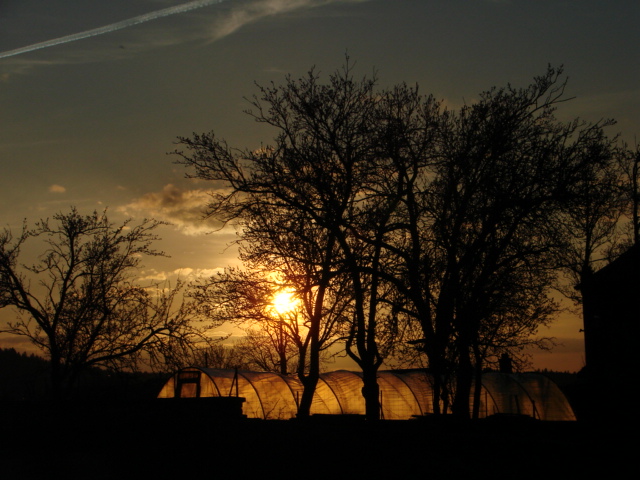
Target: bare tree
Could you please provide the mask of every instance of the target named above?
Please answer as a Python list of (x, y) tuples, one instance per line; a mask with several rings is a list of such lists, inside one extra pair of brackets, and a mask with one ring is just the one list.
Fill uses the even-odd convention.
[[(260, 87), (260, 96), (253, 97), (251, 115), (259, 122), (275, 127), (278, 132), (274, 146), (254, 151), (234, 151), (212, 135), (197, 135), (192, 139), (180, 139), (181, 143), (192, 151), (190, 155), (178, 152), (184, 164), (195, 169), (195, 177), (225, 182), (230, 194), (215, 196), (209, 212), (224, 221), (240, 221), (243, 225), (243, 238), (249, 240), (250, 258), (261, 259), (263, 267), (278, 260), (295, 265), (286, 281), (300, 287), (309, 322), (308, 370), (300, 376), (305, 388), (300, 403), (300, 415), (308, 415), (320, 370), (319, 359), (323, 338), (321, 326), (327, 317), (336, 313), (334, 305), (344, 305), (352, 301), (352, 321), (360, 326), (355, 329), (358, 357), (364, 372), (368, 417), (377, 417), (379, 413), (376, 372), (382, 361), (377, 349), (376, 328), (377, 296), (370, 288), (376, 287), (375, 275), (368, 274), (373, 281), (362, 281), (364, 257), (358, 256), (365, 246), (352, 232), (363, 190), (371, 173), (371, 160), (377, 141), (375, 126), (377, 94), (374, 90), (375, 79), (354, 80), (348, 62), (344, 70), (330, 76), (329, 84), (321, 84), (313, 71), (297, 81), (289, 78), (283, 86)], [(348, 299), (337, 297), (337, 292), (346, 293)], [(344, 285), (350, 285), (350, 293), (343, 290)]]
[(176, 371), (186, 367), (192, 367), (194, 366), (217, 369), (251, 369), (250, 361), (242, 350), (235, 345), (227, 342), (227, 338), (219, 338), (206, 342), (199, 343), (196, 348), (189, 349), (184, 356), (175, 358), (173, 363), (169, 365), (172, 370)]
[[(457, 358), (455, 412), (466, 417), (469, 411), (469, 396), (473, 375), (472, 349), (481, 341), (479, 335), (487, 321), (491, 326), (508, 298), (536, 300), (534, 312), (549, 312), (538, 318), (538, 324), (547, 322), (554, 309), (547, 297), (555, 279), (553, 255), (561, 245), (552, 234), (556, 217), (570, 207), (585, 168), (598, 168), (598, 159), (583, 152), (592, 149), (607, 149), (608, 141), (601, 131), (607, 122), (592, 125), (576, 120), (566, 123), (557, 121), (554, 115), (556, 107), (564, 101), (565, 82), (561, 80), (562, 70), (550, 68), (525, 89), (493, 89), (481, 95), (480, 101), (449, 116), (443, 129), (447, 133), (442, 140), (442, 153), (445, 161), (437, 168), (439, 193), (432, 208), (437, 249), (441, 253), (443, 273), (439, 288), (438, 304), (445, 301), (443, 310), (453, 328), (453, 348)], [(511, 318), (528, 322), (527, 316)], [(521, 294), (538, 291), (535, 296)], [(529, 333), (535, 333), (535, 323)]]
[[(191, 346), (191, 342), (200, 338), (190, 307), (178, 300), (182, 285), (166, 290), (158, 287), (144, 288), (134, 283), (134, 276), (144, 255), (163, 255), (151, 246), (158, 237), (152, 232), (162, 223), (150, 220), (134, 226), (129, 220), (120, 225), (110, 223), (105, 212), (83, 216), (73, 207), (70, 212), (55, 215), (52, 220), (41, 220), (31, 230), (25, 226), (16, 239), (7, 229), (0, 236), (0, 307), (11, 307), (18, 312), (18, 319), (10, 323), (1, 331), (26, 337), (46, 354), (51, 364), (52, 394), (57, 398), (68, 395), (80, 373), (90, 366), (119, 367), (133, 367), (141, 361), (157, 364)], [(22, 246), (32, 239), (42, 239), (46, 248), (34, 263), (24, 264), (20, 259)]]
[(583, 283), (601, 266), (611, 260), (623, 235), (621, 227), (623, 215), (628, 212), (631, 196), (623, 184), (624, 170), (624, 160), (630, 158), (626, 149), (614, 146), (615, 139), (607, 139), (601, 131), (575, 153), (583, 158), (584, 166), (578, 174), (575, 182), (570, 187), (568, 205), (556, 218), (559, 240), (564, 246), (559, 251), (559, 263), (568, 276), (568, 285), (559, 288), (567, 297), (580, 304), (580, 292), (575, 287)]
[(626, 199), (625, 203), (627, 207), (624, 214), (629, 217), (629, 223), (631, 232), (630, 237), (631, 243), (636, 244), (640, 244), (640, 146), (636, 145), (635, 149), (630, 149), (625, 145), (622, 153), (619, 157), (625, 195)]
[(190, 294), (197, 302), (202, 313), (218, 323), (229, 323), (244, 328), (247, 337), (236, 342), (234, 348), (245, 368), (277, 372), (287, 376), (297, 366), (298, 356), (305, 353), (307, 328), (304, 321), (298, 321), (298, 305), (293, 306), (287, 311), (279, 311), (274, 304), (275, 296), (286, 290), (273, 276), (277, 274), (272, 271), (264, 275), (259, 272), (232, 268), (228, 268), (212, 277), (200, 280), (191, 286)]
[(563, 246), (558, 253), (558, 264), (564, 274), (563, 281), (559, 283), (558, 290), (571, 300), (581, 313), (584, 325), (583, 331), (586, 357), (591, 358), (596, 335), (592, 322), (593, 315), (590, 311), (593, 307), (593, 302), (589, 300), (590, 290), (583, 287), (590, 284), (593, 274), (638, 241), (638, 162), (640, 155), (623, 144), (615, 145), (615, 139), (607, 139), (602, 135), (582, 147), (578, 154), (585, 158), (585, 165), (571, 189), (571, 198), (568, 206), (557, 218), (557, 233)]
[(298, 363), (298, 351), (293, 342), (288, 342), (285, 335), (283, 329), (264, 329), (260, 330), (253, 328), (248, 328), (245, 332), (245, 336), (236, 341), (233, 347), (238, 353), (244, 366), (247, 370), (274, 372), (285, 375), (295, 371)]
[[(288, 374), (294, 372), (303, 380), (308, 375), (310, 360), (311, 330), (317, 299), (317, 277), (313, 266), (296, 264), (292, 255), (287, 258), (273, 256), (267, 267), (260, 267), (256, 259), (249, 263), (254, 269), (229, 268), (212, 277), (200, 280), (192, 285), (189, 295), (195, 299), (202, 314), (213, 319), (218, 323), (229, 322), (246, 330), (246, 338), (237, 341), (234, 347), (246, 367)], [(334, 292), (333, 288), (325, 294), (329, 300), (322, 308), (322, 316), (318, 328), (319, 336), (317, 344), (320, 356), (325, 356), (326, 351), (339, 339), (341, 298), (331, 299)], [(278, 305), (278, 297), (289, 296), (289, 305)], [(248, 262), (248, 252), (244, 251), (243, 258)]]
[[(556, 276), (554, 256), (563, 244), (555, 234), (558, 217), (577, 201), (576, 192), (585, 168), (600, 169), (596, 151), (607, 157), (611, 142), (602, 134), (607, 122), (590, 125), (578, 120), (567, 123), (556, 121), (553, 111), (565, 100), (561, 69), (550, 69), (526, 88), (495, 88), (481, 94), (479, 101), (456, 111), (447, 111), (430, 97), (419, 99), (415, 93), (403, 94), (398, 104), (406, 107), (387, 108), (384, 116), (388, 137), (384, 144), (394, 171), (386, 191), (399, 202), (384, 238), (386, 251), (397, 259), (388, 262), (387, 279), (398, 288), (398, 309), (421, 325), (420, 348), (427, 354), (429, 367), (434, 373), (436, 398), (447, 408), (449, 379), (455, 378), (454, 411), (462, 416), (469, 416), (469, 399), (474, 377), (481, 371), (484, 358), (495, 348), (515, 348), (530, 342), (538, 327), (552, 320), (555, 307), (548, 295)], [(440, 402), (435, 402), (434, 409), (440, 412)]]

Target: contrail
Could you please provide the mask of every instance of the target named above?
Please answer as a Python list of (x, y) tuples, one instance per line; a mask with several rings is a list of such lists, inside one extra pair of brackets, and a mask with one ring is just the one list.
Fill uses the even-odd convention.
[(79, 40), (108, 33), (164, 17), (181, 13), (200, 8), (217, 3), (221, 3), (226, 0), (195, 0), (179, 5), (155, 11), (104, 26), (65, 36), (49, 40), (20, 48), (0, 53), (0, 58), (4, 58), (18, 55), (29, 52)]

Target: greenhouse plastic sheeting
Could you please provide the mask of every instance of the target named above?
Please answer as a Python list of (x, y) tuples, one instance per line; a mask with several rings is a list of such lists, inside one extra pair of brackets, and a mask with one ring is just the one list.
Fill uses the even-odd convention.
[(573, 412), (564, 395), (556, 384), (547, 377), (541, 374), (528, 373), (507, 375), (498, 373), (484, 373), (482, 379), (483, 389), (480, 409), (485, 412), (483, 416), (499, 413), (508, 413), (525, 415), (546, 420), (560, 420), (575, 419)]
[[(303, 386), (296, 377), (264, 372), (254, 372), (190, 367), (179, 371), (168, 380), (159, 394), (159, 398), (185, 398), (223, 396), (238, 396), (246, 398), (242, 411), (248, 418), (285, 419), (295, 417)], [(575, 420), (575, 416), (564, 394), (548, 377), (536, 373), (508, 374), (493, 372), (483, 374), (479, 413), (480, 418), (496, 414), (524, 415), (543, 420), (560, 421)], [(401, 420), (433, 413), (432, 376), (424, 370), (378, 371), (382, 418), (390, 420)], [(321, 374), (311, 408), (311, 414), (365, 414), (365, 403), (361, 392), (363, 384), (361, 373), (340, 370)]]

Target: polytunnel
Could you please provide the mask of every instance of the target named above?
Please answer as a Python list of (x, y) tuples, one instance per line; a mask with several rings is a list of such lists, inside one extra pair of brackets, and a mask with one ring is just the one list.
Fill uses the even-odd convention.
[[(243, 413), (247, 418), (276, 419), (287, 419), (295, 417), (303, 386), (296, 377), (267, 372), (257, 372), (188, 367), (177, 372), (166, 381), (157, 398), (194, 398), (236, 396), (245, 398)], [(496, 414), (513, 414), (529, 416), (540, 420), (571, 421), (576, 419), (567, 399), (557, 385), (544, 375), (534, 373), (510, 374), (492, 372), (483, 374), (479, 413), (481, 418)], [(415, 370), (378, 371), (382, 418), (390, 420), (408, 419), (433, 413), (433, 379), (427, 370)], [(311, 406), (311, 414), (327, 414), (332, 415), (349, 414), (364, 415), (365, 405), (361, 392), (363, 384), (362, 373), (340, 370), (321, 374)]]

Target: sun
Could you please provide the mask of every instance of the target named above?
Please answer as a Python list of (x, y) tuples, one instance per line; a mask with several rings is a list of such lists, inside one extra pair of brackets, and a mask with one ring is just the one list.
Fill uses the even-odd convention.
[(297, 308), (299, 301), (295, 297), (293, 291), (289, 290), (282, 290), (273, 296), (272, 303), (273, 309), (279, 314), (284, 314), (292, 311)]

